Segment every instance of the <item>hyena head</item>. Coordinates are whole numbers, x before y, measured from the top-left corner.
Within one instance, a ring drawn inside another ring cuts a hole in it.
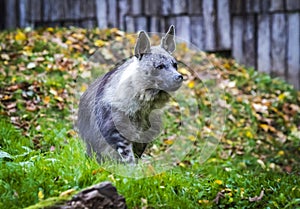
[[[151,46],[149,36],[143,31],[139,32],[134,52],[137,59],[137,67],[140,79],[142,79],[147,86],[144,88],[153,89],[157,89],[169,92],[177,90],[181,85],[183,80],[183,76],[177,71],[177,63],[175,59],[171,54],[175,49],[176,44],[175,41],[175,32],[173,24],[169,29],[166,35],[162,38],[160,46]]]

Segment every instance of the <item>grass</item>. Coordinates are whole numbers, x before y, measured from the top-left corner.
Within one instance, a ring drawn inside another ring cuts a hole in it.
[[[222,78],[216,83],[204,79],[200,82],[191,73],[187,82],[189,87],[184,94],[191,95],[198,100],[199,113],[195,119],[200,131],[191,138],[191,151],[175,165],[161,173],[143,178],[131,178],[125,175],[119,175],[106,169],[108,165],[99,165],[95,159],[86,157],[84,145],[74,130],[74,113],[72,109],[78,102],[77,92],[86,90],[86,79],[92,80],[93,76],[88,73],[93,67],[87,58],[99,47],[100,54],[105,52],[107,61],[115,62],[114,56],[109,58],[108,53],[130,54],[128,45],[124,51],[113,52],[101,51],[112,46],[114,40],[129,40],[125,43],[135,42],[133,38],[114,29],[100,31],[96,30],[47,28],[36,30],[1,32],[0,37],[4,44],[1,45],[0,76],[0,164],[0,208],[24,208],[34,204],[33,208],[40,208],[66,197],[58,197],[61,193],[67,190],[75,192],[102,181],[111,181],[125,198],[129,208],[297,208],[300,204],[300,169],[299,93],[283,81],[271,78],[252,69],[247,69],[231,60],[189,51],[183,44],[177,47],[176,59],[189,64],[192,69],[201,73],[203,67],[208,69],[213,65],[212,71]],[[166,118],[168,130],[161,135],[161,140],[148,150],[149,155],[162,153],[174,144],[172,135],[179,136],[182,132],[178,131],[178,121],[174,123],[174,116],[170,113]],[[216,126],[223,122],[224,131],[218,146],[205,162],[201,162],[203,151],[203,142],[213,136],[208,134],[207,130],[219,130]],[[212,97],[209,92],[216,84],[222,91]],[[107,71],[107,64],[100,64],[96,73]],[[116,165],[120,172],[128,172],[133,168]],[[264,190],[264,196],[258,201],[248,201],[258,195]],[[207,118],[214,114],[214,121],[210,122]],[[226,121],[218,113],[224,114],[226,109]],[[174,103],[175,117],[179,111]],[[191,104],[192,100],[187,100],[183,105]],[[185,66],[180,66],[181,71],[187,70]],[[188,107],[184,106],[182,116]]]

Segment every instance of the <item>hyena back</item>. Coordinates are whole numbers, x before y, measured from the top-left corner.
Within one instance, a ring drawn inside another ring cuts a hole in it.
[[[80,135],[86,143],[88,154],[96,153],[99,163],[104,156],[113,159],[124,162],[134,163],[136,158],[140,158],[147,145],[152,139],[159,132],[161,123],[159,115],[151,115],[154,110],[162,108],[169,98],[168,92],[176,91],[181,86],[183,78],[181,74],[177,72],[177,63],[175,59],[171,54],[175,49],[174,26],[171,26],[166,35],[163,37],[159,46],[151,46],[148,36],[144,31],[139,32],[135,48],[135,55],[118,67],[99,78],[91,84],[85,93],[81,96],[80,100],[78,116],[78,127]]]

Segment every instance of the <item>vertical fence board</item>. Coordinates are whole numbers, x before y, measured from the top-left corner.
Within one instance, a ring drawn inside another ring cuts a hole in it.
[[[284,0],[271,0],[270,5],[269,11],[273,12],[276,11],[283,11],[284,9]]]
[[[48,0],[51,4],[50,20],[54,21],[63,20],[64,20],[65,16],[65,12],[64,9],[65,11],[64,2],[62,1],[52,0]]]
[[[194,16],[190,18],[191,24],[190,23],[191,39],[191,43],[195,45],[201,50],[205,49],[204,48],[204,36],[203,21],[203,17],[201,16]]]
[[[296,89],[300,89],[300,80],[299,82],[300,76],[300,25],[299,23],[300,19],[300,15],[299,13],[297,14],[288,14],[288,46],[287,50],[288,54],[287,59],[287,66],[288,68],[287,79],[289,83],[293,84]]]
[[[126,0],[119,0],[118,3],[119,17],[119,21],[118,25],[121,30],[125,30],[125,16],[128,12],[129,7],[126,2]]]
[[[130,5],[130,15],[141,15],[143,13],[142,2],[144,1],[138,0],[127,0],[131,2],[129,5]]]
[[[218,0],[217,3],[217,40],[218,48],[223,50],[228,49],[230,49],[231,45],[231,39],[230,34],[231,30],[230,15],[229,0]]]
[[[185,0],[173,0],[173,6],[172,13],[175,14],[186,14],[187,12],[187,1]]]
[[[88,0],[90,1],[82,0],[81,1],[80,5],[81,9],[81,16],[79,17],[83,18],[87,18],[91,19],[95,17],[95,10],[96,6],[95,4],[97,3],[93,0],[94,1]]]
[[[245,5],[246,3],[246,8],[247,14],[251,14],[258,13],[260,9],[260,1],[262,0],[246,0]]]
[[[261,13],[265,13],[269,12],[270,4],[271,4],[270,1],[272,0],[264,0],[260,2],[260,9]]]
[[[202,9],[203,11],[202,4],[202,0],[188,0],[188,13],[191,15],[198,15],[202,14]]]
[[[146,17],[142,17],[143,16],[139,17],[136,17],[135,20],[135,31],[143,30],[148,31],[147,25],[147,21]]]
[[[144,13],[147,15],[159,15],[161,11],[161,0],[144,0]]]
[[[166,16],[167,15],[171,14],[172,9],[171,2],[170,0],[161,0],[161,14]]]
[[[108,27],[117,27],[118,20],[117,17],[117,4],[116,0],[110,0],[106,1],[108,2]]]
[[[151,17],[150,22],[150,32],[159,32],[160,30],[160,22],[161,22],[160,18],[153,16],[155,17]]]
[[[107,18],[107,4],[106,0],[95,0],[96,2],[96,12],[98,27],[102,29],[108,27]]]
[[[65,0],[65,13],[66,19],[70,21],[79,19],[80,17],[80,0]]]
[[[28,12],[27,14],[29,4],[28,0],[19,0],[19,27],[25,27],[29,26],[29,23],[27,18]]]
[[[235,16],[233,17],[232,32],[232,54],[235,59],[242,64],[245,64],[244,60],[243,51],[243,30],[244,22],[242,17],[240,16]]]
[[[271,41],[270,34],[270,16],[268,15],[259,15],[258,18],[258,31],[257,60],[257,67],[259,71],[269,74],[271,73],[271,65],[270,52],[271,48],[270,41]]]
[[[216,38],[215,27],[216,16],[214,6],[214,1],[210,0],[203,0],[203,8],[205,8],[203,11],[204,22],[205,34],[205,50],[212,51],[216,50],[215,49],[216,44],[215,43]]]
[[[299,10],[300,8],[300,0],[286,0],[286,9],[289,10]]]
[[[243,52],[244,58],[243,58],[245,62],[249,66],[256,67],[256,55],[255,36],[255,19],[254,15],[248,15],[246,19],[246,21],[244,21],[244,26],[243,45]]]
[[[179,16],[181,17],[176,17],[176,35],[178,37],[184,41],[188,43],[190,42],[190,18],[187,16]]]
[[[285,70],[286,64],[285,66],[286,52],[286,36],[287,32],[286,29],[285,16],[286,15],[277,13],[272,15],[272,21],[271,42],[272,40],[271,47],[271,54],[272,62],[271,60],[272,66],[272,74],[276,76],[278,76],[284,79],[285,77]]]
[[[127,32],[135,32],[135,27],[134,18],[130,16],[126,16],[125,19],[125,28]]]
[[[16,5],[16,0],[8,0],[10,1],[6,1],[5,16],[5,22],[6,28],[11,29],[16,28],[17,26],[17,20],[16,9],[17,3]]]
[[[37,21],[41,21],[42,16],[41,13],[41,5],[42,1],[40,0],[30,0],[30,7],[29,5],[30,11],[30,19],[32,23],[36,22]]]
[[[231,14],[235,15],[239,15],[244,14],[245,10],[246,12],[245,4],[245,0],[233,0],[229,1],[231,2]]]

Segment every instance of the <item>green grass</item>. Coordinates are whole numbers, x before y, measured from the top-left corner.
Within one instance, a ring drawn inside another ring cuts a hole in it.
[[[128,44],[132,38],[121,34],[115,29],[101,31],[97,30],[48,28],[31,31],[0,32],[0,39],[4,41],[0,53],[0,83],[0,208],[22,208],[35,205],[31,208],[41,208],[67,197],[58,197],[63,192],[71,189],[79,191],[91,185],[104,181],[111,181],[125,198],[129,208],[297,208],[300,204],[300,133],[299,129],[300,119],[300,94],[289,85],[282,81],[243,67],[233,61],[191,51],[181,44],[177,48],[177,59],[190,65],[193,70],[201,72],[203,66],[221,76],[219,82],[193,80],[193,74],[189,79],[189,88],[184,92],[181,115],[190,114],[185,111],[192,105],[191,94],[197,101],[200,114],[196,118],[199,133],[195,133],[194,138],[189,144],[191,151],[170,169],[166,169],[161,164],[154,168],[145,164],[137,168],[120,165],[108,169],[109,163],[99,165],[95,159],[86,157],[84,144],[78,137],[74,129],[74,114],[71,109],[78,104],[78,92],[85,90],[86,81],[95,78],[87,73],[94,67],[87,58],[96,50],[95,41],[100,38],[106,46],[99,49],[110,48],[112,41],[119,37]],[[148,150],[148,154],[161,154],[172,145],[172,134],[177,138],[183,133],[178,127],[179,122],[174,119],[178,114],[177,104],[164,118],[167,129],[153,147]],[[213,136],[207,133],[208,128],[213,131],[224,128],[217,148],[205,162],[201,164],[203,157],[203,142]],[[151,174],[157,168],[165,171],[142,178],[132,178],[128,176],[132,170],[140,173],[138,177]],[[91,74],[102,74],[110,68],[105,64],[100,64]],[[110,53],[130,54],[131,47],[126,45],[124,50]],[[260,195],[261,191],[265,192],[260,201],[250,202],[249,199]],[[218,90],[220,82],[223,86],[221,91],[212,95],[211,90]],[[223,195],[217,204],[214,200],[218,193]],[[114,57],[109,57],[107,61],[115,63]],[[214,114],[213,121],[207,120]],[[181,136],[189,139],[190,134]],[[223,127],[216,127],[219,123]]]

